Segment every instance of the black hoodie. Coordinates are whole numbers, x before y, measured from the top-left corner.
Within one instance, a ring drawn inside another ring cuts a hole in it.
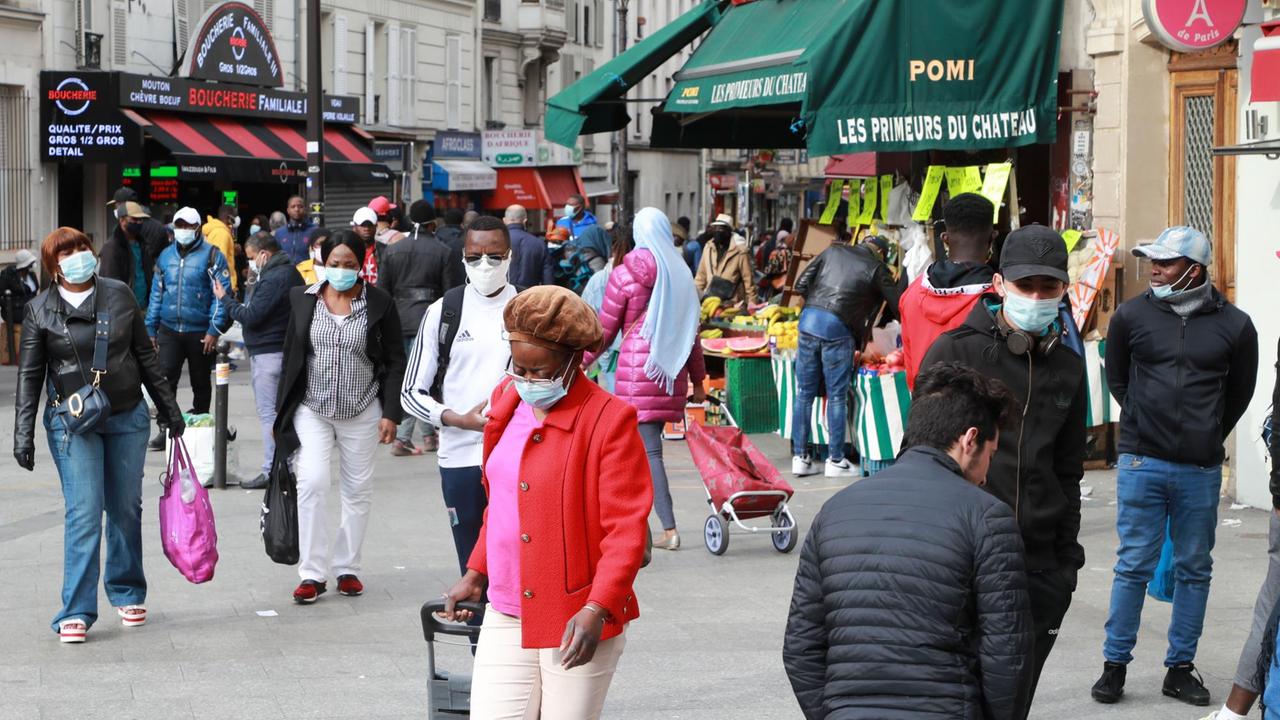
[[[921,366],[921,373],[938,362],[957,361],[1003,382],[1014,395],[1018,411],[999,435],[998,449],[991,462],[986,490],[1007,503],[1014,511],[1026,549],[1028,570],[1076,570],[1084,565],[1084,551],[1078,540],[1080,524],[1080,483],[1085,455],[1087,394],[1083,359],[1060,343],[1046,355],[1035,349],[1023,357],[1012,354],[998,329],[992,307],[1000,302],[999,296],[987,293],[975,305],[963,325],[940,336],[932,345]]]

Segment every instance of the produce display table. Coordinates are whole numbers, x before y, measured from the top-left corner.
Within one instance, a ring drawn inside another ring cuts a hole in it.
[[[855,390],[858,399],[856,427],[858,447],[865,475],[869,474],[894,460],[900,448],[910,407],[910,394],[907,388],[906,372],[902,370],[882,374],[878,371],[864,367],[857,370]]]

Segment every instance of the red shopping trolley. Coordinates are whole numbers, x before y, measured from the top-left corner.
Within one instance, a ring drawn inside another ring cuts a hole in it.
[[[770,532],[774,549],[786,554],[795,548],[799,535],[797,525],[787,505],[794,491],[771,462],[736,426],[705,426],[696,422],[687,424],[686,438],[693,460],[701,475],[711,512],[704,525],[704,542],[711,554],[722,555],[727,551],[731,526],[735,526],[749,533]],[[770,525],[748,524],[743,521],[769,518]]]

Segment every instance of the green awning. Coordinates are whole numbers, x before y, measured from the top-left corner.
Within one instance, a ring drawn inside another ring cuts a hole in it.
[[[1056,133],[1058,56],[1064,0],[1010,3],[1005,0],[759,0],[729,7],[676,78],[678,82],[655,120],[652,147],[806,147],[813,156],[873,151],[978,150],[1053,142]]]
[[[568,147],[575,146],[579,135],[613,131],[624,128],[631,120],[623,103],[599,102],[622,98],[630,89],[716,24],[720,16],[720,0],[704,0],[701,4],[658,30],[599,68],[571,85],[548,101],[544,133],[549,140]]]

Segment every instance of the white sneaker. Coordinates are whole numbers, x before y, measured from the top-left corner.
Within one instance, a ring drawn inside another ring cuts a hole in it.
[[[857,474],[857,470],[846,458],[836,462],[827,459],[825,466],[825,476],[833,478],[846,477],[853,477]]]
[[[794,456],[792,460],[792,474],[799,477],[817,474],[818,471],[813,462],[810,458],[801,456]]]

